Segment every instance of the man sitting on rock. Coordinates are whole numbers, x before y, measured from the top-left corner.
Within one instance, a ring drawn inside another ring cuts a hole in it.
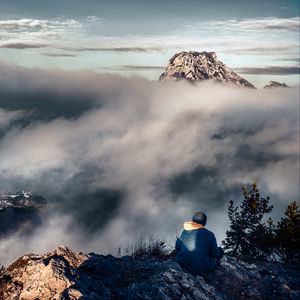
[[[176,251],[176,261],[186,270],[195,275],[199,275],[205,278],[216,269],[223,254],[222,248],[218,247],[217,244],[216,239],[213,233],[205,228],[207,217],[203,212],[197,212],[193,217],[193,221],[188,221],[184,223],[184,229],[181,235],[177,240],[175,245]]]

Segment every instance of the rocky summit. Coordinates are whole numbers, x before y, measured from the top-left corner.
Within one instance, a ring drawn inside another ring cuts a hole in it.
[[[105,256],[91,253],[87,254],[74,252],[66,247],[60,247],[53,252],[43,255],[28,255],[21,257],[0,273],[0,299],[4,300],[21,299],[19,300],[48,299],[56,300],[61,299],[134,299],[164,300],[169,299],[195,300],[210,299],[300,299],[300,281],[299,266],[285,265],[279,263],[263,262],[249,264],[228,256],[223,258],[219,267],[208,282],[199,276],[193,276],[185,271],[171,258],[164,260],[153,257],[135,257],[126,256],[119,258],[109,255]]]
[[[164,81],[173,80],[173,81],[186,80],[192,83],[197,83],[204,80],[214,80],[221,83],[229,83],[234,84],[240,86],[251,88],[255,88],[250,82],[240,76],[222,62],[218,60],[215,52],[199,52],[191,51],[189,52],[181,52],[176,54],[170,59],[165,71],[160,77],[160,81]]]
[[[264,88],[275,88],[279,87],[288,88],[289,86],[284,83],[282,83],[275,81],[269,81],[268,84],[263,87]]]

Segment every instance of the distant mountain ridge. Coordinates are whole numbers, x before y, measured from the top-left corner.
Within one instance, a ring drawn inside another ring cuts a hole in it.
[[[275,88],[279,87],[288,88],[290,87],[284,83],[282,83],[275,81],[269,81],[268,84],[263,87],[264,88]]]
[[[4,210],[6,208],[34,208],[46,206],[47,202],[45,198],[34,193],[30,191],[19,191],[21,192],[12,193],[0,194],[0,210]]]
[[[170,59],[165,71],[159,78],[160,81],[173,81],[186,80],[189,82],[194,84],[204,80],[214,80],[221,83],[230,83],[235,85],[240,86],[251,88],[255,88],[255,86],[245,79],[240,76],[222,62],[218,60],[215,52],[205,52],[207,51],[199,52],[193,51],[187,52],[183,51],[176,54]]]

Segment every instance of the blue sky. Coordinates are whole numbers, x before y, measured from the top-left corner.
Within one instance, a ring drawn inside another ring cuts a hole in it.
[[[289,84],[297,84],[299,80],[299,1],[270,1],[220,1],[214,0],[208,1],[196,0],[178,1],[174,0],[154,1],[125,1],[67,0],[61,1],[25,0],[0,0],[1,9],[0,16],[0,60],[29,67],[75,69],[90,69],[100,72],[111,72],[127,75],[138,74],[154,80],[161,74],[169,59],[174,53],[185,50],[208,51],[216,51],[218,58],[258,86],[265,84],[269,80],[283,81]]]

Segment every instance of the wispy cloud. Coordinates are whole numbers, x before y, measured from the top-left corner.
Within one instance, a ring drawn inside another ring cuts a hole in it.
[[[290,47],[291,41],[287,40],[287,45],[282,46],[276,45],[278,41],[274,40],[270,46],[270,39],[266,46],[260,41],[255,40],[252,34],[265,34],[269,40],[270,32],[273,34],[284,31],[297,34],[299,30],[299,17],[289,18],[271,18],[232,20],[201,22],[189,24],[175,28],[172,33],[163,35],[139,35],[113,36],[105,35],[105,31],[100,35],[93,30],[92,24],[97,25],[103,21],[94,16],[90,16],[85,19],[80,21],[72,19],[32,19],[4,20],[0,21],[0,34],[2,38],[1,44],[26,43],[30,43],[34,44],[42,43],[51,45],[51,47],[77,51],[95,51],[134,52],[145,52],[154,51],[158,52],[169,49],[179,49],[185,47],[215,47],[219,49],[221,45],[230,52],[232,48],[236,49],[241,42],[240,37],[236,39],[239,34],[243,34],[243,37],[246,31],[252,35],[247,37],[249,42],[254,43],[252,50],[248,48],[247,53],[264,51],[273,49],[273,51],[284,51]],[[222,34],[220,39],[212,39],[211,34],[219,36],[220,30]],[[199,33],[202,33],[201,38],[201,42],[195,42]]]
[[[163,49],[160,47],[146,47],[148,46],[142,47],[138,47],[132,46],[134,47],[77,47],[79,48],[73,47],[63,47],[60,49],[66,50],[79,51],[79,52],[83,51],[102,52],[145,52],[156,51],[160,51]]]
[[[20,19],[16,20],[0,20],[0,29],[14,30],[17,29],[25,30],[32,29],[40,29],[46,25],[47,21],[43,20],[25,19]]]
[[[16,19],[14,20],[0,20],[0,29],[12,30],[16,30],[17,29],[22,31],[26,31],[34,29],[36,30],[49,29],[66,28],[66,27],[76,29],[81,28],[81,24],[77,20],[71,19],[60,19],[62,20],[56,19],[52,20],[34,19]]]
[[[236,47],[222,50],[222,52],[229,52],[234,53],[238,55],[254,55],[263,54],[263,55],[267,54],[271,54],[286,53],[291,51],[292,49],[297,47],[297,45],[295,44],[288,44],[290,45],[281,46],[275,45],[271,46],[267,46],[247,47],[242,47],[244,48]]]
[[[76,55],[75,54],[67,53],[41,53],[41,55],[51,57],[76,57]]]
[[[293,62],[300,63],[300,57],[287,57],[289,58],[284,58],[278,59],[281,61],[288,61]]]
[[[127,70],[158,70],[165,69],[165,67],[163,66],[153,66],[147,65],[149,66],[145,65],[123,65],[119,67]]]
[[[291,18],[268,18],[258,19],[260,18],[254,19],[247,19],[240,21],[236,21],[226,23],[228,27],[239,28],[245,30],[276,30],[293,31],[298,32],[299,30],[299,26],[300,18],[298,17],[295,17]]]
[[[7,42],[9,43],[4,43],[0,44],[0,48],[18,49],[38,48],[43,48],[49,46],[46,44],[38,44],[34,43],[18,42]]]
[[[225,63],[228,57],[230,67],[233,54],[240,56],[232,63],[236,67],[245,65],[245,60],[247,65],[259,56],[263,57],[263,66],[275,64],[274,60],[279,57],[283,59],[297,56],[299,47],[298,42],[299,35],[298,30],[299,24],[299,18],[269,18],[215,21],[195,23],[184,25],[178,23],[178,27],[162,34],[130,34],[119,36],[110,32],[105,32],[105,26],[101,26],[102,19],[91,15],[83,19],[78,20],[72,19],[34,19],[4,20],[0,21],[0,49],[32,49],[25,54],[39,53],[44,56],[52,57],[52,61],[61,57],[76,57],[76,68],[86,68],[88,62],[89,67],[94,64],[91,60],[95,58],[96,52],[106,53],[102,56],[116,56],[124,53],[124,61],[122,66],[108,66],[105,61],[100,62],[99,68],[124,71],[125,70],[132,71],[157,70],[162,65],[166,64],[170,56],[177,52],[193,50],[202,51],[215,51]],[[141,66],[136,65],[132,60],[132,54],[140,56],[138,60]],[[267,74],[278,74],[284,70],[274,69]],[[11,59],[22,64],[14,54]],[[35,64],[47,65],[44,59]],[[285,38],[284,45],[281,41],[283,33]],[[48,48],[42,54],[40,48]],[[110,59],[110,63],[119,60]],[[291,74],[295,74],[295,70],[290,70]],[[149,59],[145,60],[145,53]],[[258,61],[254,61],[255,67]],[[65,67],[71,68],[69,64]],[[150,63],[154,62],[152,67]]]
[[[300,68],[299,66],[270,66],[266,67],[244,67],[235,69],[238,73],[245,74],[265,75],[288,75],[299,74]]]
[[[51,20],[29,19],[19,19],[17,20],[0,20],[0,34],[1,38],[0,45],[1,48],[26,49],[27,48],[39,48],[44,47],[47,45],[62,43],[65,39],[70,39],[70,35],[73,35],[82,28],[82,24],[78,21],[73,19],[55,19]]]
[[[98,69],[105,70],[110,70],[117,71],[115,70],[124,71],[139,71],[156,70],[162,70],[166,68],[163,66],[159,66],[135,65],[119,65],[121,66],[109,67],[102,67]]]
[[[265,32],[271,30],[299,32],[299,24],[300,20],[299,17],[285,18],[274,18],[268,17],[270,18],[261,18],[243,19],[239,20],[235,19],[220,21],[214,21],[202,22],[194,24],[187,24],[186,28],[192,31],[202,31],[206,28],[213,29],[221,29],[225,31],[229,30],[240,31],[248,31]]]

